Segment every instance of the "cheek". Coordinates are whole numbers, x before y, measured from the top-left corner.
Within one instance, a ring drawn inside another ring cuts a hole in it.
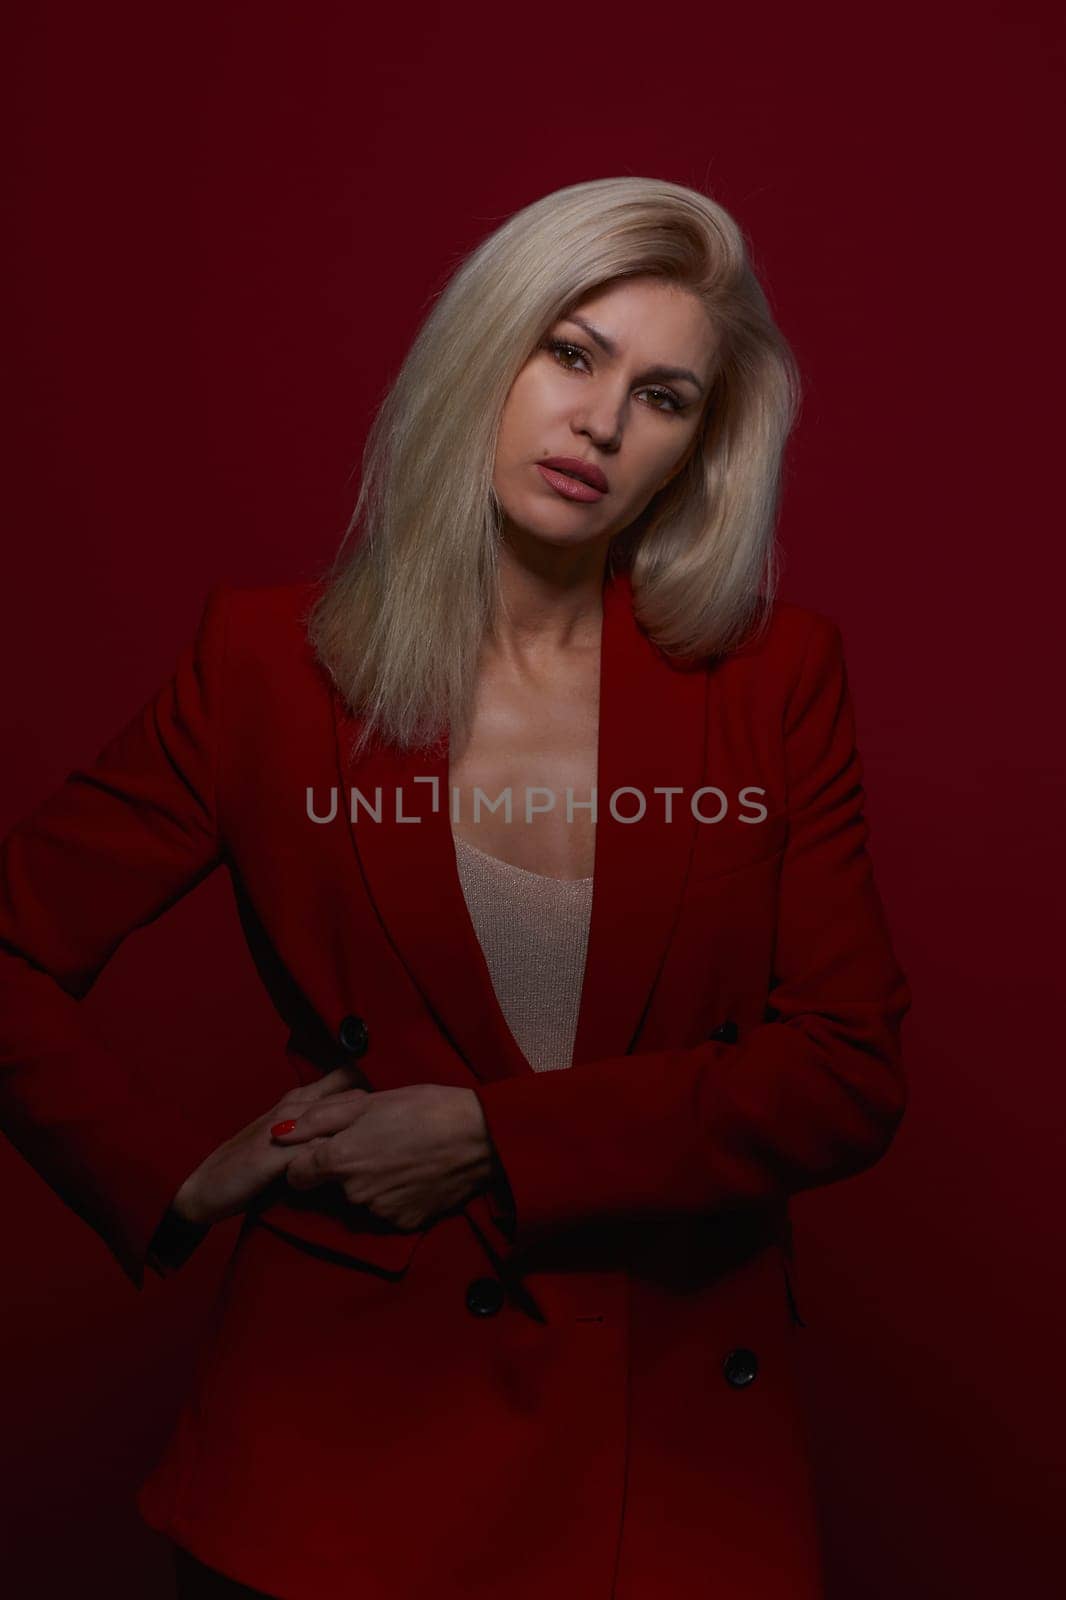
[[[673,454],[666,452],[652,444],[631,460],[628,480],[632,503],[643,506],[652,498],[667,475],[675,458]]]
[[[529,412],[528,397],[517,383],[509,395],[502,413],[498,432],[497,465],[505,468],[524,454],[528,454]]]
[[[519,374],[513,385],[504,408],[502,423],[507,429],[510,437],[524,440],[527,455],[532,444],[533,451],[547,449],[551,435],[545,438],[545,431],[557,428],[560,421],[569,414],[573,394],[552,370],[531,365]]]
[[[681,470],[680,465],[691,444],[692,430],[678,425],[677,431],[667,443],[657,440],[645,461],[642,479],[645,486],[645,495],[649,498],[657,492],[664,480]]]
[[[552,440],[559,437],[559,424],[552,419],[558,414],[558,404],[553,408],[553,399],[549,384],[532,372],[525,372],[515,381],[502,411],[497,439],[496,458],[496,472],[498,477],[526,466],[532,460],[549,451]]]

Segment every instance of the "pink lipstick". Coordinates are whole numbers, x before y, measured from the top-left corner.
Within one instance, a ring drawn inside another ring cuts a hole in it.
[[[593,463],[578,458],[562,457],[551,457],[535,464],[545,481],[568,499],[586,502],[598,501],[608,490],[607,480],[601,469]]]

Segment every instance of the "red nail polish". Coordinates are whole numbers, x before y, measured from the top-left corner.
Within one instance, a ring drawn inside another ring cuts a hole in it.
[[[295,1129],[296,1125],[296,1120],[286,1120],[272,1126],[270,1132],[272,1137],[278,1137],[289,1133]]]

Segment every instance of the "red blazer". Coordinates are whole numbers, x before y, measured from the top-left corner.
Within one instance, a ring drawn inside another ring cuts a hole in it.
[[[573,1067],[534,1074],[508,1031],[462,897],[446,803],[447,758],[382,751],[351,761],[356,723],[314,660],[302,627],[314,586],[214,590],[173,677],[109,745],[7,836],[0,875],[0,1111],[11,1140],[101,1236],[138,1286],[154,1232],[178,1186],[218,1141],[192,1119],[160,1114],[161,1086],[90,1038],[77,1005],[121,940],[224,864],[266,992],[291,1031],[287,1050],[294,1084],[357,1059],[372,1089],[432,1081],[476,1090],[513,1196],[513,1218],[487,1193],[421,1231],[400,1234],[333,1190],[294,1191],[278,1183],[247,1216],[228,1266],[197,1377],[163,1459],[138,1493],[144,1519],[211,1565],[286,1600],[421,1598],[440,1600],[647,1600],[744,1595],[745,1600],[810,1600],[821,1593],[814,1507],[793,1366],[799,1326],[789,1278],[788,1196],[866,1169],[888,1148],[905,1106],[898,1033],[911,996],[891,946],[867,851],[860,767],[839,628],[814,611],[779,602],[763,635],[719,662],[673,665],[636,626],[628,578],[605,587],[594,898]]]

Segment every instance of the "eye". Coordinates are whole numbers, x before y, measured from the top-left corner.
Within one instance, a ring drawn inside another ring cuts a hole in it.
[[[581,357],[587,354],[581,348],[569,342],[557,339],[547,339],[544,346],[553,353],[557,360],[563,356],[571,354]],[[561,365],[566,365],[566,361],[560,361]]]
[[[644,392],[660,396],[668,402],[667,406],[656,405],[652,409],[666,410],[677,412],[686,409],[679,398],[671,391],[663,389],[653,389]]]
[[[553,338],[549,338],[543,341],[543,347],[550,352],[559,364],[569,371],[579,370],[575,365],[571,365],[569,357],[588,360],[588,353],[583,348],[569,341]],[[671,390],[659,386],[641,391],[666,403],[653,403],[650,408],[668,414],[679,414],[687,409],[680,397]]]

